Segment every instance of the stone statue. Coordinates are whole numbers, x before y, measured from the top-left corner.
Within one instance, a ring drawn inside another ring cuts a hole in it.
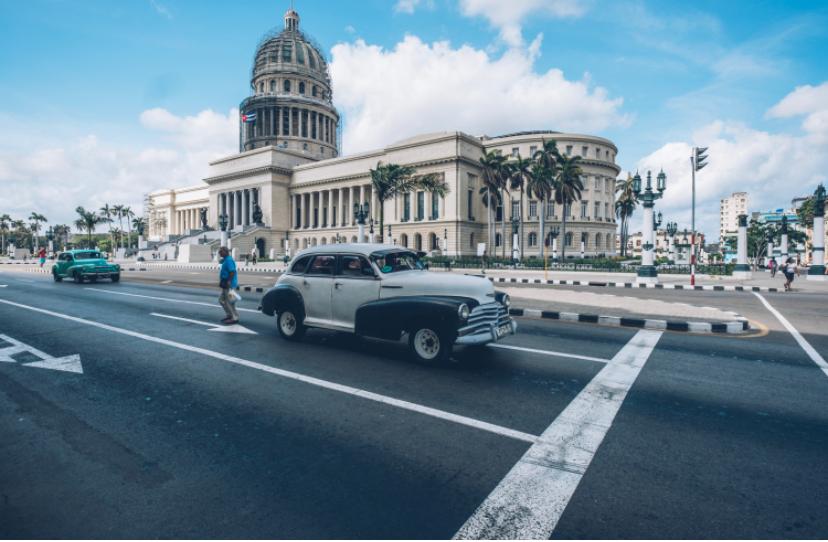
[[[208,229],[207,218],[207,208],[201,208],[200,211],[200,216],[201,228],[202,230],[206,230]]]
[[[254,203],[253,215],[252,216],[253,220],[255,224],[260,225],[262,224],[263,213],[262,213],[261,209],[257,203]]]

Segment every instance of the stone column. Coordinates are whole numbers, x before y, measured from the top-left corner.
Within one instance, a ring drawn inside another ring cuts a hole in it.
[[[328,205],[327,210],[328,215],[327,222],[329,228],[335,227],[333,220],[333,210],[334,206],[333,197],[333,189],[329,189],[327,192]]]
[[[733,278],[748,279],[753,278],[747,258],[747,215],[741,213],[738,217],[737,252],[737,262],[733,272]]]
[[[234,192],[231,191],[226,193],[228,209],[228,223],[227,228],[229,232],[234,228],[235,212]]]
[[[825,248],[824,244],[825,234],[824,215],[825,209],[824,188],[821,183],[815,194],[814,203],[814,213],[812,235],[812,259],[807,278],[809,280],[824,281],[828,280],[828,276],[825,273]]]

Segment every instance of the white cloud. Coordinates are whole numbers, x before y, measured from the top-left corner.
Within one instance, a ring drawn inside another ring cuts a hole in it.
[[[150,5],[156,13],[168,19],[173,19],[173,15],[167,7],[160,3],[156,0],[149,0]]]
[[[141,149],[116,146],[93,134],[41,143],[30,151],[15,149],[0,152],[0,184],[6,192],[16,196],[3,200],[2,211],[17,217],[27,216],[35,210],[45,215],[51,223],[70,223],[75,220],[74,209],[79,205],[95,210],[106,203],[121,203],[131,206],[134,211],[140,212],[144,194],[153,190],[198,184],[208,173],[208,161],[238,150],[238,110],[232,109],[225,115],[207,109],[194,116],[180,117],[162,109],[150,109],[141,114],[139,123],[157,137],[157,141]],[[0,129],[14,128],[23,139],[28,138],[8,115],[0,115]]]
[[[497,57],[469,46],[454,48],[447,42],[425,43],[415,36],[408,36],[390,51],[361,41],[335,45],[331,67],[336,102],[346,120],[343,138],[346,154],[380,147],[416,134],[437,131],[462,131],[474,134],[492,134],[531,129],[547,129],[595,132],[614,125],[626,125],[630,119],[620,111],[622,98],[610,98],[606,90],[592,85],[587,75],[581,81],[569,81],[558,68],[540,74],[533,70],[540,41],[528,47],[511,49]]]
[[[399,13],[413,14],[417,8],[421,5],[425,5],[427,9],[434,9],[434,4],[433,0],[398,0],[395,6],[395,11]]]
[[[585,0],[460,0],[461,14],[470,17],[483,17],[488,20],[491,25],[499,30],[501,39],[510,46],[515,47],[519,46],[523,43],[522,32],[522,23],[531,14],[536,13],[557,18],[578,17],[584,14],[586,10]]]
[[[716,238],[719,226],[719,200],[737,191],[749,191],[750,211],[756,211],[788,207],[792,198],[812,192],[817,184],[828,180],[828,155],[824,151],[828,136],[828,82],[816,87],[799,87],[769,110],[767,116],[784,118],[804,115],[803,134],[775,133],[753,129],[740,123],[719,120],[704,126],[694,133],[691,142],[670,142],[639,161],[638,168],[643,172],[650,168],[655,173],[662,167],[668,176],[668,186],[664,198],[657,205],[664,213],[666,220],[679,221],[681,227],[689,225],[690,213],[691,171],[689,159],[693,145],[709,147],[709,165],[697,174],[697,222],[712,241]]]

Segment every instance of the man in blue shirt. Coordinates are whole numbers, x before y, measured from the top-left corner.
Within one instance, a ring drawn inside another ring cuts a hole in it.
[[[221,262],[220,277],[220,283],[221,293],[219,301],[226,313],[226,318],[221,321],[223,324],[230,325],[235,324],[239,322],[239,315],[235,305],[235,290],[238,286],[236,264],[227,247],[221,247],[219,250],[219,261]]]

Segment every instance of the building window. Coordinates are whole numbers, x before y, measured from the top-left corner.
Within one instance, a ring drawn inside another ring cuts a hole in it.
[[[434,220],[439,217],[439,195],[435,193],[431,193],[431,219]]]
[[[299,93],[303,95],[305,94],[305,84],[304,82],[300,82],[298,86]]]
[[[518,147],[514,147],[513,149],[512,147],[511,155],[514,159],[515,158],[519,155],[519,149]]]
[[[271,80],[270,83],[270,92],[273,93],[276,91],[276,82],[275,80]]]
[[[600,217],[600,209],[601,207],[599,202],[595,202],[594,205],[594,218],[599,219]]]
[[[430,250],[438,250],[439,248],[438,239],[435,233],[430,233],[429,236],[429,242]]]
[[[308,53],[308,57],[309,65],[311,68],[315,69],[317,68],[317,64],[315,56],[313,52],[314,51],[309,50]]]
[[[581,156],[584,158],[587,158],[588,152],[588,148],[587,146],[583,146],[582,148],[582,152]]]
[[[502,243],[501,233],[496,233],[495,236],[495,245],[496,247],[500,247]]]
[[[537,146],[530,146],[530,150],[529,153],[530,157],[534,157],[537,151]]]
[[[581,204],[581,212],[580,217],[583,219],[587,218],[587,212],[588,202],[586,201],[582,201]]]
[[[546,218],[551,218],[554,216],[555,212],[555,205],[554,201],[550,200],[548,202],[547,200],[546,213]]]
[[[403,221],[409,221],[411,218],[410,210],[411,211],[410,197],[410,193],[406,193],[403,197]]]
[[[470,235],[470,247],[473,249],[475,249],[475,235],[476,234],[472,233]]]
[[[282,62],[291,62],[292,58],[292,44],[288,42],[284,42],[282,49]]]
[[[566,155],[572,155],[573,147],[572,145],[567,145],[566,148]]]
[[[566,233],[565,242],[566,246],[572,247],[573,236],[572,232],[568,232]]]
[[[607,193],[611,193],[612,190],[611,179],[607,178],[606,180],[605,178],[605,190]]]
[[[531,219],[535,219],[538,217],[537,210],[537,201],[534,201],[534,200],[529,202],[529,218]]]
[[[282,122],[281,135],[286,136],[289,134],[290,124],[289,113],[289,109],[282,108]]]
[[[259,93],[264,93],[264,84],[265,83],[261,82],[259,84]]]
[[[317,139],[317,113],[313,111],[311,113],[311,138],[313,139]]]
[[[495,220],[499,222],[503,220],[503,206],[499,204],[496,208],[495,216]]]
[[[511,217],[520,217],[520,201],[518,200],[512,200],[511,205]]]
[[[595,178],[594,176],[594,189],[598,192],[602,191],[601,190],[601,182],[602,182],[600,178],[596,176]]]
[[[601,153],[601,149],[596,147],[595,152],[596,159],[600,159]]]
[[[604,209],[605,211],[604,215],[607,219],[611,218],[610,210],[610,206],[609,203],[604,203]]]
[[[571,203],[565,203],[563,206],[563,215],[568,217],[571,216]]]
[[[528,245],[529,247],[533,247],[537,246],[537,235],[535,232],[531,232],[528,236]]]
[[[311,93],[313,97],[317,97],[318,89],[319,88],[315,85],[313,85],[311,91]]]
[[[425,203],[424,199],[426,194],[420,190],[417,194],[417,220],[420,221],[424,219],[424,213]]]
[[[289,93],[291,90],[291,84],[290,80],[284,80],[283,85],[283,91],[287,93]]]
[[[304,51],[304,47],[300,45],[297,45],[296,51],[297,63],[302,64],[304,65],[305,63]]]
[[[467,213],[468,220],[473,221],[475,220],[473,213],[473,205],[474,191],[470,189],[467,194],[467,205],[468,215]]]

